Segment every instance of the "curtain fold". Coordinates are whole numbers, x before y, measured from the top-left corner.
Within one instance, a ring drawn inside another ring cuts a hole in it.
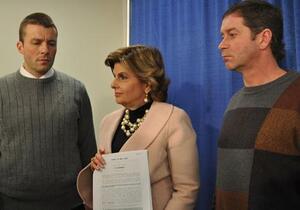
[[[242,85],[241,76],[226,69],[221,58],[218,48],[220,40],[220,28],[223,14],[227,8],[237,0],[148,0],[131,0],[130,17],[130,44],[145,44],[157,47],[161,50],[164,58],[167,74],[171,80],[168,101],[184,109],[190,116],[197,135],[197,140],[200,158],[201,189],[196,210],[207,210],[211,208],[212,198],[215,189],[216,169],[217,141],[222,121],[223,113],[232,94],[238,90]],[[294,0],[274,0],[269,2],[273,3],[282,8],[284,19],[284,38],[286,46],[286,58],[281,64],[288,69],[300,70],[300,19],[298,18],[300,14],[300,1]]]

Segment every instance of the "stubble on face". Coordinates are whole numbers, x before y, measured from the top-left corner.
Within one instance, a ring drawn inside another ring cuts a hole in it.
[[[23,66],[27,71],[37,77],[44,75],[53,65],[56,53],[57,45],[56,47],[57,39],[57,31],[53,28],[46,28],[42,26],[29,24],[25,28],[24,38],[23,42],[20,41],[16,44],[19,51],[24,57],[24,62]]]
[[[250,29],[245,25],[242,17],[237,14],[232,14],[227,16],[223,19],[221,28],[222,40],[219,45],[219,48],[221,52],[225,66],[230,70],[234,70],[240,72],[247,66],[253,63],[255,55],[257,51],[256,43],[255,42],[255,37],[254,40]]]

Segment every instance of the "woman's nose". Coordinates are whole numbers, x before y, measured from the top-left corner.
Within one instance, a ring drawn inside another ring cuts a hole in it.
[[[111,88],[114,89],[116,88],[116,78],[114,78],[111,83]]]

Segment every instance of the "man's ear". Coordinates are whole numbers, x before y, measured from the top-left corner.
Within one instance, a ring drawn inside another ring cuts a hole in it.
[[[18,41],[16,45],[17,49],[18,49],[19,53],[23,54],[24,49],[23,42],[19,41]]]
[[[272,31],[269,29],[267,28],[265,29],[258,34],[257,35],[259,47],[261,49],[266,49],[267,47],[271,45],[272,35],[273,37]]]

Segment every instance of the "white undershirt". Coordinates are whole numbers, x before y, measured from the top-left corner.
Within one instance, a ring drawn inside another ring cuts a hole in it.
[[[23,75],[24,77],[36,79],[45,79],[53,76],[54,74],[54,70],[53,68],[49,68],[51,69],[49,70],[43,75],[41,77],[37,77],[32,74],[26,70],[23,66],[23,64],[20,68],[20,72],[22,76]]]

